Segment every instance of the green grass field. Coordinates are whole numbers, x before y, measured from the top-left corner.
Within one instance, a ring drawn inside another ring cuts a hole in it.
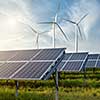
[[[61,79],[59,81],[59,100],[100,100],[100,76],[99,71],[96,71],[96,73],[92,73],[92,71],[88,71],[87,76],[85,83],[84,84],[83,74],[79,73],[62,73],[60,77]],[[0,100],[55,100],[55,85],[54,81],[51,76],[50,80],[42,81],[19,81],[19,91],[18,89],[19,94],[17,98],[15,95],[15,85],[14,81],[8,81],[8,83],[7,84],[6,80],[1,80],[0,83]]]

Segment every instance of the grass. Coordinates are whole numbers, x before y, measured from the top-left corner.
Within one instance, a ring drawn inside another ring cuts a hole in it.
[[[65,73],[62,73],[60,77],[61,77],[60,81],[59,82],[59,100],[100,100],[100,79],[99,81],[100,76],[99,72],[94,74],[90,69],[87,73],[87,77],[85,87],[84,85],[83,74],[79,73],[66,73],[66,76]],[[18,93],[19,91],[19,96],[17,97],[15,97],[15,82],[13,81],[6,82],[6,80],[1,80],[0,83],[0,100],[55,100],[55,86],[54,81],[51,76],[50,80],[44,81],[19,81],[19,88]]]
[[[27,89],[20,87],[19,90],[19,95],[16,99],[15,94],[15,89],[10,87],[0,87],[0,100],[55,100],[55,87],[51,88],[47,87],[40,87],[36,89],[34,87],[33,89],[27,88]],[[60,87],[59,90],[59,100],[77,100],[75,99],[80,100],[100,100],[100,88],[85,88],[75,87],[71,88],[67,87],[69,88]]]

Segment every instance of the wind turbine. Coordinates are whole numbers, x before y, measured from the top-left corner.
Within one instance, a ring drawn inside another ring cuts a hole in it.
[[[31,25],[23,23],[24,22],[19,22],[21,23],[28,26],[32,31],[34,33],[36,33],[32,35],[36,35],[36,40],[35,44],[37,49],[39,49],[39,36],[43,34],[44,33],[48,32],[49,31],[39,32],[32,27]]]
[[[55,35],[56,31],[55,33],[56,29],[56,26],[59,28],[66,40],[68,40],[68,38],[60,26],[57,21],[58,21],[58,13],[60,9],[60,3],[59,1],[56,13],[54,17],[54,21],[45,22],[41,22],[38,24],[51,24],[53,27],[53,46],[55,49]]]
[[[78,22],[77,22],[65,19],[62,20],[64,20],[75,25],[75,52],[78,52],[78,35],[79,33],[82,39],[82,33],[79,25],[81,22],[88,14],[86,14],[82,17],[81,18]],[[78,29],[78,30],[77,31],[77,29]]]
[[[37,32],[36,37],[36,43],[35,43],[37,47],[38,50],[39,48],[39,36],[44,34],[45,33],[49,31],[45,31],[43,32]]]

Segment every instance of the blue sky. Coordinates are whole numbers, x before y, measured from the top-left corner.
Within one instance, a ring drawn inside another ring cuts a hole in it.
[[[99,52],[100,52],[99,44],[100,42],[100,10],[99,12],[100,6],[100,0],[0,0],[0,35],[1,33],[0,40],[0,50],[15,49],[21,49],[32,48],[36,48],[35,44],[36,36],[32,31],[26,24],[28,24],[30,25],[39,32],[48,31],[47,33],[40,35],[39,42],[40,48],[45,48],[52,47],[52,36],[53,34],[51,25],[43,25],[37,24],[38,22],[45,21],[54,21],[54,17],[56,13],[58,1],[60,1],[60,9],[58,15],[58,22],[68,37],[70,37],[70,41],[66,41],[65,39],[57,27],[56,30],[56,47],[66,47],[68,51],[74,51],[74,25],[71,24],[62,20],[62,18],[71,19],[69,20],[78,21],[84,14],[88,13],[88,15],[80,24],[81,29],[82,33],[85,38],[83,39],[79,38],[79,51]],[[12,22],[11,24],[11,19],[16,20],[16,23]],[[23,22],[25,24],[23,24],[19,22]]]

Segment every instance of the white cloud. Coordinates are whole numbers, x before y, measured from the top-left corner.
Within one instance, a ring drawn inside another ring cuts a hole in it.
[[[82,30],[87,38],[87,42],[85,39],[84,41],[80,39],[80,44],[79,42],[81,49],[79,50],[87,50],[92,51],[92,44],[93,46],[94,44],[96,49],[98,46],[97,42],[99,41],[97,40],[95,40],[92,35],[93,35],[93,31],[92,33],[93,28],[96,28],[95,25],[97,23],[100,14],[98,14],[99,12],[100,7],[98,6],[100,5],[97,0],[72,0],[72,3],[71,0],[61,0],[62,6],[61,4],[61,9],[59,15],[61,18],[59,18],[59,23],[66,34],[67,35],[71,38],[71,41],[67,42],[64,38],[63,36],[57,28],[56,33],[56,45],[62,47],[68,46],[68,50],[70,51],[74,50],[74,26],[66,22],[61,22],[61,19],[63,17],[67,19],[69,19],[77,21],[81,18],[80,17],[87,13],[89,13],[87,17],[80,23],[80,26]],[[0,14],[0,19],[1,17],[2,24],[0,24],[0,27],[2,27],[2,29],[0,29],[0,33],[3,32],[5,32],[6,36],[9,33],[11,36],[11,39],[15,38],[13,32],[11,34],[10,32],[6,32],[3,30],[7,30],[3,24],[4,23],[2,19],[3,19],[2,16],[6,19],[5,15],[10,16],[8,17],[12,16],[18,20],[24,22],[24,23],[32,25],[37,31],[41,31],[48,30],[52,27],[48,25],[38,25],[37,23],[41,21],[53,21],[54,19],[55,14],[57,6],[57,0],[0,0],[0,13],[3,13],[4,15],[4,16]],[[24,43],[22,38],[17,44],[15,40],[14,42],[19,48],[33,47],[33,41],[35,41],[35,34],[32,38],[32,32],[27,25],[22,25],[22,24],[16,29],[18,30],[14,33],[19,37],[20,34],[20,36],[27,35],[24,39]],[[52,35],[48,34],[45,36],[41,36],[39,42],[40,40],[40,46],[43,47],[50,47],[52,46],[52,42],[51,38],[52,38],[53,33],[52,31]],[[12,48],[11,44],[8,48]],[[93,41],[92,43],[91,39],[91,36]],[[7,46],[3,46],[4,49]],[[70,5],[68,5],[69,3],[67,2],[70,2]],[[3,44],[6,45],[6,42]],[[25,43],[29,43],[27,44],[25,45]],[[96,43],[96,46],[95,44],[93,43]],[[12,47],[15,48],[15,47],[16,46]],[[23,43],[24,45],[22,45]],[[28,42],[25,42],[26,41]]]

